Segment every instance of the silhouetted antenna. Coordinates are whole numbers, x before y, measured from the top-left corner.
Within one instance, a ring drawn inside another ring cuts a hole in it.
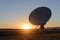
[[[51,10],[47,7],[39,7],[37,8],[31,12],[29,16],[29,20],[32,24],[36,25],[40,25],[40,29],[43,30],[44,30],[44,26],[49,19],[50,19],[51,15]]]

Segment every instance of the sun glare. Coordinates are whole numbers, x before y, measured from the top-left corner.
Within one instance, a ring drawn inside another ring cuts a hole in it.
[[[24,25],[23,24],[22,29],[31,29],[30,26],[31,25]]]

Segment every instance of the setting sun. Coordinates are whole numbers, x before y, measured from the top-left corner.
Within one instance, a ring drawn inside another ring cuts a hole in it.
[[[31,29],[30,25],[24,25],[23,24],[22,29]]]

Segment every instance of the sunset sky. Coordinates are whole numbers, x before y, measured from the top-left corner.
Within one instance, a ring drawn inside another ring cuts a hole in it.
[[[52,16],[50,20],[49,20],[45,26],[48,27],[59,27],[60,25],[60,0],[0,0],[0,28],[18,28],[25,24],[29,24],[30,26],[30,23],[28,19],[29,18],[29,14],[31,13],[31,10],[32,12],[35,8],[43,6],[49,7],[52,11]]]

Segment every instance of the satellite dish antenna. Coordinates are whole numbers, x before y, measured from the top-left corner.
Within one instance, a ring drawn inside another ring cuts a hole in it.
[[[50,19],[51,15],[51,10],[47,7],[39,7],[37,8],[30,13],[29,18],[30,23],[34,24],[35,25],[41,25],[40,28],[42,30],[44,30],[44,26],[49,19]]]

